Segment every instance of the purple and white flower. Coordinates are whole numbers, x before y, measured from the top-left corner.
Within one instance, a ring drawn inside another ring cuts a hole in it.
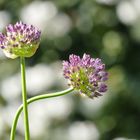
[[[14,24],[15,25],[9,24],[6,28],[6,34],[0,33],[0,46],[3,50],[6,56],[13,59],[20,56],[25,57],[31,57],[36,51],[39,45],[40,41],[40,39],[41,31],[36,28],[32,25],[28,25],[21,22],[16,22],[18,23]]]
[[[105,82],[108,78],[108,74],[105,70],[105,64],[102,63],[101,59],[97,58],[91,58],[90,55],[84,54],[82,58],[81,58],[78,56],[73,54],[69,56],[69,61],[63,61],[63,73],[65,78],[69,80],[69,85],[73,87],[75,89],[86,95],[91,98],[92,98],[104,95],[102,93],[107,91],[107,86]]]

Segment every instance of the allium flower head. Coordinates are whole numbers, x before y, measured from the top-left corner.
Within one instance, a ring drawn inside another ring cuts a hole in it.
[[[65,77],[65,78],[69,80],[69,85],[76,89],[80,91],[80,93],[86,94],[88,97],[93,98],[95,97],[102,96],[102,93],[107,91],[107,86],[105,83],[105,82],[108,78],[108,74],[105,70],[105,64],[102,63],[101,59],[97,58],[95,59],[90,57],[90,55],[84,54],[82,59],[78,56],[73,54],[69,56],[69,61],[63,61],[63,73]]]
[[[36,51],[39,45],[40,41],[40,39],[41,31],[40,31],[32,25],[28,25],[21,22],[16,22],[18,23],[14,24],[15,25],[9,24],[6,28],[6,34],[0,33],[0,46],[3,50],[6,56],[13,59],[20,56],[25,57],[31,57]]]

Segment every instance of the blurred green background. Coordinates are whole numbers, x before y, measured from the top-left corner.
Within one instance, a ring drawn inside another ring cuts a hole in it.
[[[73,53],[82,56],[84,52],[89,54],[93,57],[101,57],[106,65],[109,75],[109,79],[108,84],[109,90],[103,97],[93,100],[84,97],[80,97],[77,93],[70,94],[65,96],[34,103],[29,108],[31,135],[32,140],[129,140],[140,140],[140,0],[54,0],[48,1],[42,0],[38,1],[26,0],[0,0],[0,30],[3,31],[5,26],[10,23],[14,23],[20,20],[26,23],[33,24],[42,30],[42,37],[40,47],[34,56],[30,59],[26,59],[27,69],[27,85],[29,98],[36,95],[46,92],[59,91],[67,88],[67,83],[62,74],[62,60],[67,60],[69,55]],[[21,103],[21,92],[19,59],[12,60],[5,57],[0,50],[0,140],[9,140],[10,131],[14,114]],[[20,119],[18,126],[16,140],[24,140],[23,115]]]

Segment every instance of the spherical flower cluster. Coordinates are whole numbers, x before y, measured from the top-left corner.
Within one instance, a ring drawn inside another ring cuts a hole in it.
[[[39,45],[40,41],[40,39],[41,31],[40,31],[32,25],[28,25],[21,22],[18,22],[14,25],[11,24],[6,27],[6,34],[0,33],[0,46],[3,50],[6,56],[13,59],[20,56],[25,57],[31,57],[36,51]]]
[[[86,95],[91,98],[98,97],[98,96],[102,96],[102,93],[107,91],[107,86],[105,83],[105,82],[108,78],[108,74],[105,70],[105,64],[102,63],[101,59],[97,58],[95,59],[90,57],[90,55],[84,54],[82,59],[78,56],[73,54],[69,56],[69,61],[63,61],[63,73],[65,77],[65,78],[69,80],[69,85],[73,87],[75,89]]]

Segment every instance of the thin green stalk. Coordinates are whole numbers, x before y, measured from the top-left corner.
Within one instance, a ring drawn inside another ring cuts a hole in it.
[[[23,104],[24,120],[24,124],[25,136],[25,140],[30,140],[30,135],[29,126],[28,111],[27,98],[26,87],[26,83],[25,68],[25,58],[24,57],[20,57],[21,72],[21,76],[22,88],[22,99],[23,101],[22,100]]]
[[[73,91],[74,89],[73,88],[69,88],[69,89],[62,91],[54,93],[40,95],[33,97],[27,100],[27,104],[29,104],[36,101],[48,98],[60,96],[67,94]],[[21,105],[18,109],[15,116],[12,127],[11,132],[10,140],[15,140],[15,137],[16,129],[19,117],[23,109],[23,105]]]

